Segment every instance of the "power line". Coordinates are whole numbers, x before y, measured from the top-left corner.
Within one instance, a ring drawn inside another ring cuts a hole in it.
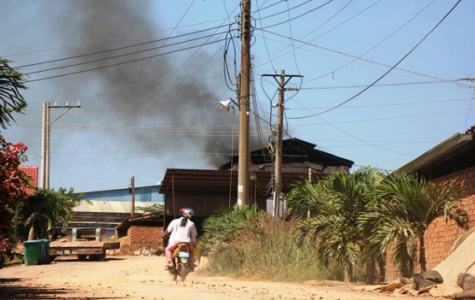
[[[288,37],[278,33],[264,30],[264,31],[276,36],[280,37],[304,44],[310,46],[341,55],[352,58],[355,58],[359,60],[384,67],[391,68],[391,66],[383,63],[360,57],[339,51],[306,42],[300,40],[294,39],[292,40]],[[401,68],[395,68],[395,70],[401,71],[420,76],[442,81],[449,83],[455,83],[459,86],[466,88],[471,88],[471,86],[465,85],[457,84],[455,80],[448,80],[425,74]],[[276,41],[278,40],[273,40]]]
[[[427,104],[442,103],[455,102],[470,101],[474,99],[470,98],[465,98],[467,99],[463,99],[441,100],[432,101],[414,102],[394,103],[376,104],[368,105],[346,106],[341,108],[345,108],[350,109],[361,108],[384,107],[387,106],[400,106],[411,105],[411,106],[419,104]],[[306,109],[304,110],[315,109],[325,109],[330,107],[318,107],[312,108],[308,107],[302,108],[288,108],[288,107],[285,109],[290,110],[299,110]]]
[[[79,55],[71,56],[63,58],[51,60],[35,63],[18,66],[14,67],[18,69],[44,64],[58,62],[67,60],[72,59],[79,58],[116,51],[130,48],[149,44],[159,42],[169,41],[168,40],[182,37],[207,31],[223,27],[225,26],[217,26],[210,28],[206,29],[189,33],[183,34],[176,36],[159,39],[130,45],[106,50],[100,51]],[[141,52],[154,50],[169,46],[183,43],[200,39],[218,34],[212,34],[214,35],[203,36],[205,37],[196,38],[174,44],[170,44],[165,46],[151,48],[140,51]],[[123,55],[128,55],[138,53],[140,52],[131,52]],[[32,74],[36,72],[31,72],[28,74]],[[111,56],[113,57],[108,58],[115,58],[115,56]]]
[[[436,115],[448,114],[462,112],[473,110],[475,110],[475,109],[463,109],[461,110],[447,111],[431,113],[412,115],[401,116],[391,117],[380,118],[368,119],[355,120],[345,121],[332,122],[330,123],[328,122],[316,124],[311,124],[293,125],[296,126],[309,126],[316,125],[335,124],[339,124],[356,123],[367,122],[380,121],[384,121],[398,119],[410,118],[417,117],[422,117]]]
[[[28,52],[12,54],[8,54],[0,55],[2,57],[8,57],[24,55],[55,50],[58,50],[71,48],[88,45],[117,40],[144,35],[163,32],[168,31],[172,29],[174,30],[178,28],[196,27],[198,25],[224,20],[228,20],[228,18],[224,19],[214,20],[187,25],[159,30],[142,33],[133,34],[116,37],[93,41],[76,44],[66,46],[62,47],[57,47],[38,50]]]
[[[63,74],[37,79],[27,81],[29,82],[33,82],[45,80],[61,77],[78,74],[96,70],[112,67],[116,66],[130,63],[144,60],[156,57],[162,56],[192,49],[201,47],[205,45],[208,45],[224,41],[224,39],[219,39],[221,40],[217,40],[198,45],[193,46],[168,52],[154,55],[141,58],[137,59],[130,60],[105,66],[97,67],[80,71],[77,71]]]
[[[313,0],[309,0],[307,1],[302,3],[291,8],[290,9],[289,4],[287,0],[287,9],[283,11],[278,12],[267,16],[262,17],[258,17],[260,18],[255,20],[263,20],[268,18],[277,16],[278,15],[290,12],[290,11],[300,7],[311,2]],[[259,15],[261,10],[259,10],[258,9]]]
[[[383,87],[398,86],[411,85],[428,84],[445,83],[450,82],[457,81],[457,79],[452,79],[454,80],[444,80],[430,81],[408,82],[399,83],[379,84],[375,84],[372,86],[377,87]],[[369,85],[353,85],[351,86],[332,86],[314,87],[302,88],[302,90],[310,90],[329,89],[340,89],[355,88],[366,87]]]
[[[308,118],[314,116],[320,115],[335,109],[349,102],[359,96],[378,82],[388,74],[394,69],[406,58],[429,36],[450,14],[458,5],[462,0],[458,0],[457,2],[441,20],[422,38],[409,52],[405,55],[394,65],[386,72],[372,83],[361,91],[355,95],[343,102],[331,108],[319,113],[306,116],[297,117],[289,118],[292,119],[299,119]]]
[[[211,37],[216,35],[220,35],[225,32],[219,32],[221,33],[217,33],[202,37],[192,39],[180,42],[164,45],[147,49],[140,50],[123,54],[112,56],[107,57],[99,59],[92,60],[64,66],[55,67],[38,71],[28,72],[28,76],[29,75],[46,72],[54,70],[62,69],[72,67],[78,66],[91,63],[94,63],[111,59],[127,56],[135,54],[142,53],[154,50],[161,50],[162,48],[174,46],[181,44],[187,43],[193,41]],[[165,41],[168,39],[164,39]]]
[[[302,17],[310,13],[323,7],[332,2],[334,1],[332,0],[329,1],[317,7],[307,11],[306,12],[295,17],[289,20],[288,20],[274,24],[267,26],[263,28],[260,28],[260,30],[265,30],[266,28],[270,28],[286,23]]]

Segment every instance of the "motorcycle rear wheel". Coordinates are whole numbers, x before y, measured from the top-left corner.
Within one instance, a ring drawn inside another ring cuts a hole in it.
[[[181,264],[179,268],[180,278],[181,276],[181,281],[184,282],[188,274],[187,273],[187,269],[186,264]]]

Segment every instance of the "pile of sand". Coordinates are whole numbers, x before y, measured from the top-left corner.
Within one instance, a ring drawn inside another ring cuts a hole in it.
[[[463,289],[457,285],[458,274],[465,273],[475,276],[475,266],[474,268],[475,260],[475,228],[472,228],[457,239],[452,247],[450,255],[436,267],[433,269],[440,273],[444,281],[443,284],[440,284],[437,289],[431,290],[431,294],[435,296],[446,296],[453,295],[454,293],[463,291]]]

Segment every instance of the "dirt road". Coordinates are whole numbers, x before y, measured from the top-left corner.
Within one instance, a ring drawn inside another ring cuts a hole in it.
[[[299,299],[312,300],[320,299],[329,300],[376,300],[389,298],[406,299],[422,299],[420,297],[397,294],[388,295],[373,291],[374,287],[365,287],[358,285],[351,285],[335,282],[307,282],[302,284],[267,282],[221,277],[208,277],[199,275],[199,268],[187,278],[186,282],[172,282],[167,272],[163,270],[164,258],[153,256],[147,257],[115,256],[107,258],[103,261],[79,261],[75,259],[59,259],[56,263],[48,265],[20,266],[9,267],[0,270],[0,299],[144,299],[168,300],[177,299],[207,299],[226,300],[230,299],[251,300],[263,299],[268,300],[295,300]]]

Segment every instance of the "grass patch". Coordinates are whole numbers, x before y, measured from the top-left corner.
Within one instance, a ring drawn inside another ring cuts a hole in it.
[[[321,265],[316,252],[309,244],[305,244],[300,248],[295,247],[294,231],[295,225],[294,221],[287,221],[275,218],[265,213],[256,213],[256,217],[248,218],[245,226],[236,227],[236,230],[228,232],[228,236],[220,244],[213,238],[213,247],[206,248],[208,263],[204,270],[205,274],[236,277],[249,277],[262,280],[268,280],[292,282],[301,282],[311,280],[341,280],[340,272],[331,270]],[[230,227],[234,226],[228,222],[233,219],[227,215],[226,219]],[[206,235],[213,232],[206,232],[204,238],[206,244]],[[220,220],[213,220],[213,224]]]

